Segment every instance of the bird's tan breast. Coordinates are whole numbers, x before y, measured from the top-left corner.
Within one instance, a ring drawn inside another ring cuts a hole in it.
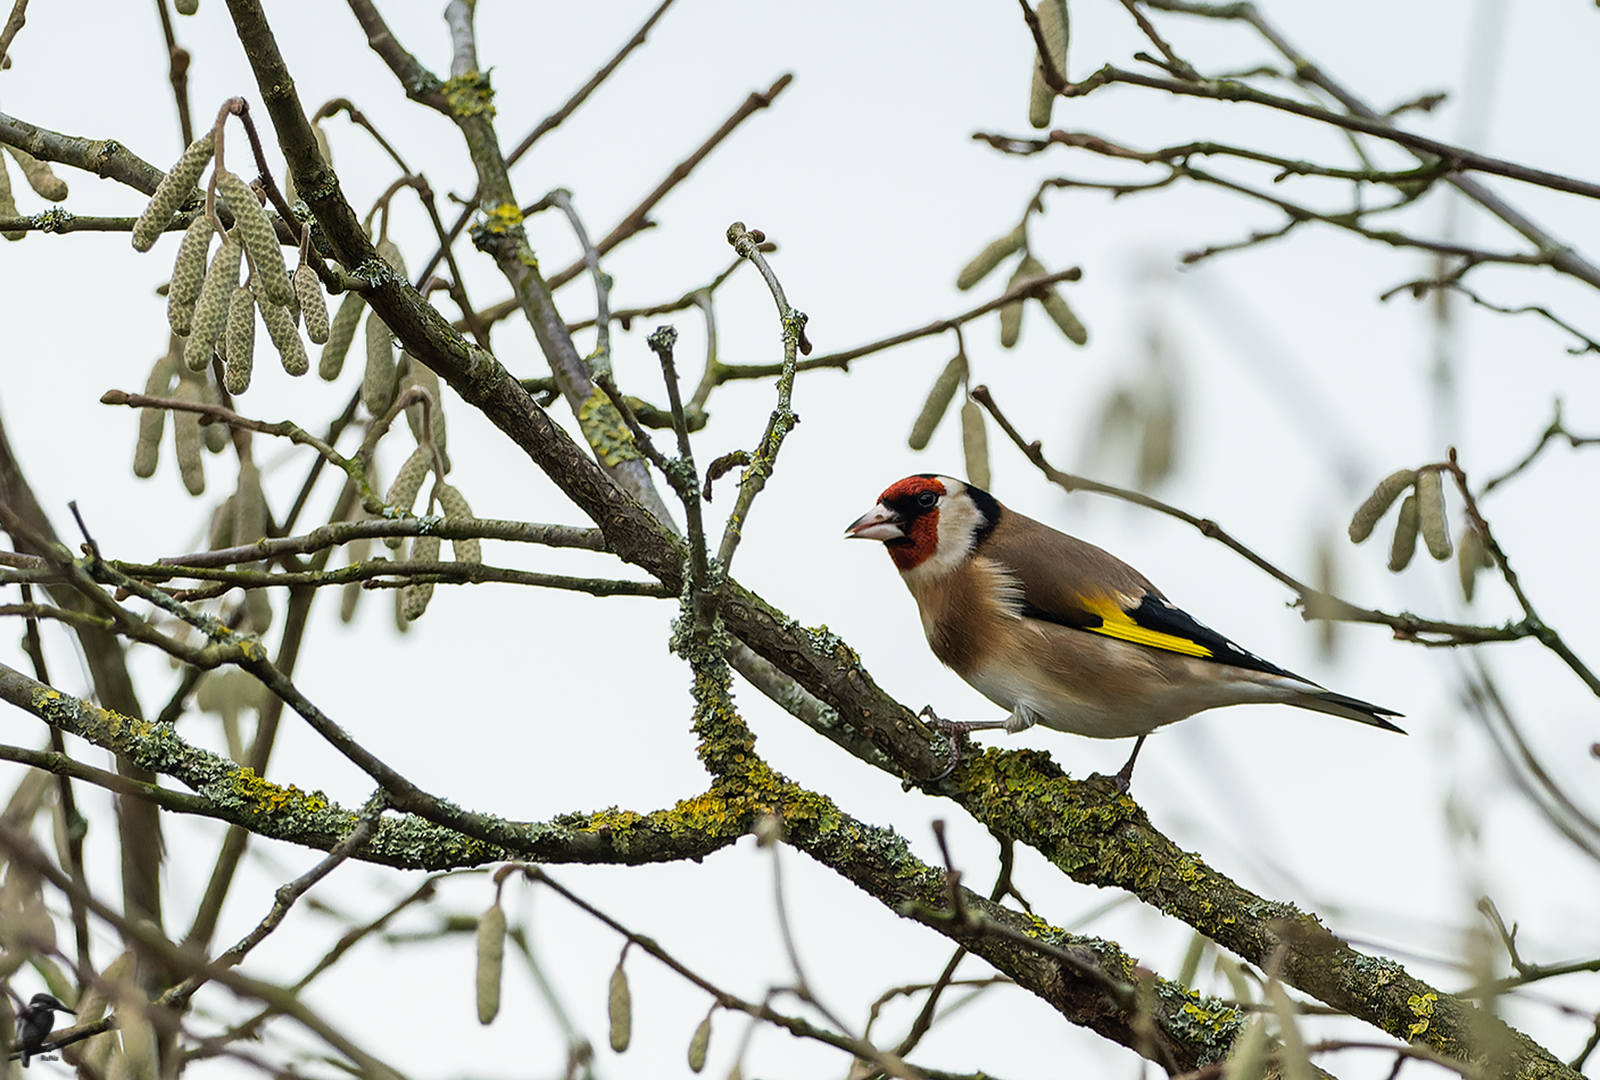
[[[1010,646],[1019,626],[1020,589],[1012,575],[990,559],[979,557],[967,560],[961,567],[934,580],[906,574],[906,583],[918,605],[927,640],[936,656],[963,677],[969,677]]]

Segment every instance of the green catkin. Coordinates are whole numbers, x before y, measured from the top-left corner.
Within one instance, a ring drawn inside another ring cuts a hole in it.
[[[1047,314],[1067,338],[1076,345],[1083,346],[1087,344],[1088,336],[1086,328],[1054,286],[1050,286],[1045,289],[1040,302]]]
[[[234,291],[229,307],[226,329],[226,362],[224,372],[224,385],[230,394],[238,395],[248,391],[252,375],[255,326],[255,297],[249,288],[241,286]]]
[[[1283,1080],[1315,1080],[1316,1071],[1310,1060],[1309,1052],[1298,1025],[1295,1007],[1280,982],[1274,979],[1268,982],[1267,995],[1277,1016],[1281,1045],[1279,1060]]]
[[[1420,531],[1430,555],[1437,561],[1448,560],[1452,553],[1452,544],[1445,512],[1441,476],[1439,470],[1426,470],[1419,474],[1416,485],[1416,494]]]
[[[241,178],[231,172],[219,171],[217,175],[217,190],[236,219],[236,226],[250,255],[266,297],[272,303],[285,307],[293,306],[296,300],[274,227],[250,186]]]
[[[4,162],[4,156],[0,154],[0,217],[13,218],[19,216],[15,203],[8,170]],[[10,241],[20,241],[28,235],[25,231],[7,231],[0,234]]]
[[[324,344],[328,341],[330,329],[326,305],[317,276],[308,264],[301,264],[293,274],[292,283],[308,336],[314,344]]]
[[[1049,316],[1068,339],[1080,346],[1087,344],[1087,331],[1053,285],[1044,288],[1041,303]],[[1026,256],[1020,263],[1011,285],[1027,279],[1047,276],[1048,272],[1043,265],[1031,256]]]
[[[167,297],[169,323],[173,332],[186,337],[190,332],[194,307],[201,291],[206,269],[206,257],[214,230],[210,218],[201,213],[192,221],[181,241],[175,261]]]
[[[405,593],[404,589],[393,590],[395,596],[393,609],[394,615],[395,627],[400,634],[406,634],[410,632],[411,626],[404,613]]]
[[[469,503],[458,489],[451,485],[441,482],[435,486],[435,494],[445,518],[472,518],[473,514]],[[454,561],[462,563],[482,564],[481,543],[477,537],[451,540]]]
[[[264,302],[260,306],[262,317],[286,374],[297,377],[309,372],[309,360],[290,309]]]
[[[231,445],[231,430],[227,425],[220,423],[201,423],[202,439],[206,449],[213,454],[220,454]],[[221,404],[221,396],[218,388],[211,383],[204,372],[196,377],[201,400],[211,404]]]
[[[1264,1017],[1257,1016],[1236,1039],[1232,1048],[1223,1074],[1226,1080],[1260,1080],[1264,1077],[1268,1047],[1268,1042]]]
[[[703,1070],[706,1062],[711,1034],[711,1018],[709,1013],[700,1023],[695,1030],[688,1048],[687,1059],[691,1071],[698,1074]]]
[[[1047,52],[1058,75],[1065,79],[1069,36],[1069,24],[1065,0],[1039,0],[1036,12]],[[1029,118],[1031,125],[1037,129],[1043,129],[1049,126],[1056,93],[1048,83],[1042,61],[1036,55],[1030,95]]]
[[[381,417],[393,402],[397,391],[397,364],[388,327],[375,312],[370,312],[366,322],[366,364],[362,387],[362,403],[373,417]]]
[[[1417,481],[1417,471],[1410,469],[1402,469],[1392,473],[1381,481],[1354,514],[1348,528],[1348,536],[1352,543],[1360,544],[1372,534],[1376,524],[1384,515],[1399,495]]]
[[[1419,517],[1416,495],[1408,495],[1402,503],[1392,540],[1388,568],[1393,572],[1399,573],[1407,567],[1414,556],[1419,528]]]
[[[1024,308],[1024,300],[1018,299],[1005,304],[1000,311],[1000,344],[1006,349],[1014,348],[1019,340]],[[1008,292],[1025,280],[1036,275],[1027,269],[1031,259],[1025,259],[1018,267],[1009,280],[1007,286]]]
[[[148,251],[170,222],[173,215],[186,200],[213,154],[213,137],[210,131],[185,149],[180,158],[160,182],[148,205],[136,222],[132,234],[133,247],[140,252]]]
[[[430,419],[431,433],[435,447],[442,452],[446,449],[447,441],[446,421],[444,415],[440,381],[433,371],[414,357],[404,354],[409,363],[406,376],[402,385],[414,385],[427,391],[433,400]],[[413,435],[418,441],[422,441],[422,429],[423,407],[419,404],[408,406],[405,411],[408,424]]]
[[[359,581],[351,581],[342,586],[341,603],[339,616],[342,623],[349,624],[354,618],[362,593],[365,591]],[[370,554],[371,546],[371,538],[361,538],[351,542],[347,547],[347,558],[350,565],[356,565],[366,560]]]
[[[198,0],[174,0],[174,6],[179,15],[192,16],[196,14],[198,6]]]
[[[319,376],[326,381],[334,381],[339,377],[365,306],[365,300],[358,292],[352,291],[346,293],[331,322],[328,338],[322,350],[319,363]]]
[[[139,425],[133,469],[137,477],[148,478],[154,474],[159,459],[159,444],[165,428],[166,409],[145,408],[140,410]],[[148,397],[166,397],[171,391],[176,374],[173,357],[171,351],[157,360],[146,381],[144,392]]]
[[[990,243],[970,262],[960,271],[956,283],[959,290],[967,291],[984,279],[1010,255],[1021,249],[1025,241],[1026,234],[1024,225],[1019,224],[1012,232]]]
[[[236,533],[235,495],[229,495],[216,509],[212,516],[208,537],[208,549],[213,551],[234,546]],[[201,709],[208,709],[202,703]]]
[[[423,482],[433,463],[433,456],[426,446],[418,446],[406,460],[397,473],[384,500],[398,513],[410,513]],[[393,550],[399,550],[404,538],[400,537],[385,537],[385,543]]]
[[[235,233],[228,233],[207,271],[195,309],[190,332],[184,351],[185,364],[190,371],[199,372],[209,366],[214,345],[226,322],[230,300],[239,283],[240,264],[243,248]]]
[[[610,978],[608,992],[609,1038],[611,1048],[618,1053],[626,1052],[631,1041],[631,994],[623,963],[620,959]]]
[[[1469,522],[1459,541],[1457,555],[1459,579],[1465,601],[1469,603],[1474,600],[1476,577],[1480,570],[1493,568],[1495,564],[1494,556],[1483,543],[1481,533]]]
[[[196,496],[203,494],[205,485],[199,418],[198,414],[188,411],[174,411],[173,420],[175,453],[182,481],[191,495]],[[181,400],[197,402],[201,400],[201,391],[193,381],[180,379],[175,389],[175,397]]]
[[[386,262],[402,280],[409,280],[405,261],[397,244],[385,237],[375,245],[376,254]]]
[[[54,173],[49,164],[33,157],[25,151],[12,146],[5,147],[16,160],[30,186],[41,198],[58,203],[66,199],[68,195],[68,185]]]
[[[990,485],[990,469],[986,429],[982,407],[970,400],[964,403],[961,412],[963,440],[967,479],[969,483],[986,491]]]
[[[241,546],[254,543],[265,537],[267,530],[267,507],[259,470],[251,458],[246,457],[241,462],[234,506],[234,525],[231,546]]]
[[[400,590],[400,613],[405,622],[409,623],[421,617],[430,602],[435,586],[431,581],[403,586]],[[419,536],[413,542],[409,561],[426,562],[438,562],[440,557],[441,540],[436,536]]]
[[[145,1010],[148,1006],[148,999],[136,988],[125,984],[121,989],[122,998],[115,1013],[122,1046],[123,1066],[122,1075],[131,1080],[157,1080],[159,1073],[158,1042],[155,1030]],[[114,1064],[110,1072],[118,1071]]]
[[[962,380],[967,374],[967,360],[964,353],[958,353],[947,365],[936,380],[914,424],[908,439],[908,444],[911,449],[919,451],[925,449],[946,412]]]
[[[476,1004],[480,1023],[486,1025],[494,1021],[499,1009],[507,920],[501,905],[497,901],[484,915],[480,921],[477,932]]]

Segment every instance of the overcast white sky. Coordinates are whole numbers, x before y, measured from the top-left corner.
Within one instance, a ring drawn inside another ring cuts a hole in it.
[[[1273,211],[1218,192],[1182,188],[1113,201],[1102,192],[1052,192],[1031,231],[1035,254],[1053,270],[1080,264],[1084,280],[1064,289],[1092,336],[1079,350],[1030,309],[1019,349],[1002,352],[992,316],[966,334],[974,374],[1060,467],[1077,467],[1105,395],[1140,374],[1151,327],[1166,333],[1184,398],[1176,474],[1157,495],[1216,521],[1291,573],[1310,575],[1313,551],[1387,471],[1441,458],[1449,436],[1480,481],[1524,454],[1561,398],[1571,430],[1600,434],[1598,362],[1542,320],[1461,310],[1454,342],[1459,407],[1442,415],[1429,385],[1435,342],[1428,306],[1378,294],[1428,271],[1428,261],[1310,226],[1286,240],[1180,271],[1180,253],[1279,224]],[[678,2],[643,49],[513,172],[522,204],[566,186],[593,234],[602,234],[751,92],[796,73],[773,109],[753,117],[655,211],[657,225],[606,259],[616,308],[665,301],[713,278],[731,259],[722,231],[738,218],[780,242],[773,264],[821,354],[954,314],[996,294],[1004,276],[960,295],[955,273],[981,246],[1012,227],[1043,177],[1145,175],[1064,151],[1009,159],[968,138],[976,129],[1024,134],[1031,45],[1014,5]],[[1596,869],[1527,808],[1458,699],[1462,657],[1391,642],[1382,628],[1348,627],[1336,662],[1322,657],[1284,589],[1179,522],[1050,486],[993,433],[993,492],[1006,503],[1121,554],[1199,618],[1281,665],[1406,714],[1409,738],[1273,706],[1210,713],[1162,734],[1145,749],[1133,790],[1158,827],[1265,896],[1295,901],[1448,988],[1464,981],[1427,959],[1457,956],[1481,889],[1521,924],[1524,955],[1543,962],[1600,954]],[[332,596],[319,600],[296,683],[370,748],[423,786],[476,809],[528,820],[613,804],[649,811],[704,788],[688,727],[687,670],[664,650],[671,604],[482,586],[441,592],[409,636],[396,637],[383,593],[343,628]],[[169,453],[150,482],[130,477],[135,415],[96,403],[106,388],[138,389],[167,339],[161,299],[177,237],[139,257],[123,235],[82,234],[0,247],[0,415],[35,490],[64,534],[75,498],[107,554],[138,560],[192,550],[232,479],[224,459],[210,459],[207,496],[185,495]],[[954,422],[920,455],[904,445],[913,416],[955,344],[944,336],[800,379],[794,404],[803,419],[747,529],[735,575],[798,620],[840,632],[889,692],[952,717],[995,712],[926,650],[911,600],[876,545],[841,543],[841,529],[902,474],[963,471]],[[1580,4],[1267,2],[1263,10],[1320,65],[1379,109],[1439,89],[1454,96],[1411,129],[1571,176],[1600,175],[1592,62],[1600,14]],[[565,1056],[554,1022],[513,965],[500,1022],[480,1031],[473,1015],[469,939],[388,954],[370,945],[312,994],[329,1015],[414,1076],[558,1074]],[[119,142],[163,168],[181,148],[152,4],[35,3],[0,85],[0,109],[51,129]],[[613,914],[747,997],[787,980],[764,855],[747,842],[700,865],[555,870]],[[1559,448],[1485,507],[1541,613],[1590,662],[1598,661],[1595,457]],[[298,1],[267,5],[307,111],[334,95],[352,98],[440,192],[471,193],[471,167],[450,123],[408,102],[342,6]],[[509,148],[604,61],[653,6],[622,3],[480,5],[480,64],[492,70],[502,142]],[[854,1021],[883,988],[936,976],[946,947],[792,852],[785,861],[800,948],[819,994]],[[992,874],[994,842],[943,802],[905,793],[744,688],[739,697],[770,763],[867,820],[896,826],[932,860],[931,819],[949,818],[956,855],[976,887]],[[1146,147],[1207,137],[1352,166],[1345,138],[1266,111],[1115,88],[1056,106],[1054,124]],[[994,991],[932,1033],[919,1060],[1010,1078],[1136,1068],[1135,1060],[1015,991]],[[1595,792],[1596,701],[1554,657],[1528,642],[1483,651],[1543,764],[1569,792]],[[481,516],[579,522],[547,481],[488,425],[447,394],[454,480]],[[1386,528],[1364,548],[1339,543],[1344,594],[1360,604],[1496,622],[1517,614],[1505,588],[1486,584],[1470,613],[1461,608],[1453,564],[1385,572]],[[604,984],[621,942],[548,894],[531,902],[535,941],[579,1028],[604,1045]],[[638,1032],[627,1056],[598,1050],[598,1075],[642,1078],[677,1069],[705,997],[639,955],[630,958]],[[260,101],[221,2],[179,21],[197,122],[235,93]],[[717,295],[724,361],[779,360],[778,327],[757,276],[743,270]],[[354,387],[284,377],[262,349],[243,413],[321,427]],[[272,775],[358,805],[367,780],[287,716]],[[1247,28],[1162,15],[1157,22],[1185,57],[1211,73],[1278,61]],[[1593,291],[1540,270],[1483,272],[1480,290],[1499,304],[1543,303],[1592,333],[1600,329]],[[1099,0],[1073,4],[1072,78],[1146,47],[1121,5]],[[313,863],[314,853],[260,844],[226,911],[219,941],[232,941],[266,912],[272,887]],[[221,829],[188,821],[169,825],[168,906],[180,934],[203,888]],[[1600,258],[1600,204],[1493,179],[1491,186],[1583,253]],[[724,386],[696,446],[701,461],[755,440],[773,400],[770,384]],[[1171,976],[1189,939],[1186,927],[1131,904],[1090,926]],[[340,932],[324,917],[300,910],[250,961],[265,976],[296,977]],[[346,194],[363,211],[394,176],[368,137],[337,117],[328,128]],[[1044,918],[1065,926],[1107,901],[1019,852],[1019,883]],[[839,1056],[765,1029],[756,1035],[746,1076],[842,1075]],[[415,886],[415,876],[348,866],[317,891],[339,909],[364,918]],[[381,4],[398,38],[436,72],[448,71],[449,43],[437,4]],[[1115,768],[1128,749],[1036,729],[1007,743],[1047,748],[1074,775]],[[643,339],[653,319],[613,338],[623,388],[659,401],[659,378]],[[77,214],[135,214],[141,196],[66,169]],[[1512,1017],[1564,1058],[1580,1048],[1589,1022],[1526,1007]],[[600,557],[485,544],[488,562],[609,574]],[[530,332],[510,321],[495,334],[497,356],[519,375],[546,372]],[[257,441],[280,514],[308,459]],[[564,267],[578,252],[565,226],[549,214],[530,225],[543,266]],[[414,268],[433,250],[423,213],[402,199],[393,229]],[[480,307],[507,294],[492,265],[463,243],[458,256]],[[161,656],[134,654],[152,713],[176,680]],[[97,816],[92,882],[114,896],[114,838]],[[704,341],[697,316],[678,315],[680,366],[695,378]],[[725,1075],[742,1022],[719,1015],[708,1074]],[[64,690],[85,689],[65,635],[50,634],[51,664]],[[1515,242],[1504,227],[1462,212],[1461,237],[1498,248]],[[447,904],[476,913],[491,897],[481,876],[448,887]],[[0,740],[40,744],[37,721],[5,710]],[[1437,197],[1401,220],[1408,232],[1438,229],[1446,210]],[[569,321],[593,311],[583,278],[558,296]],[[1338,206],[1338,188],[1286,185],[1283,195]],[[1339,1076],[1387,1069],[1386,1059],[1326,1061]],[[1546,991],[1597,1007],[1594,980]],[[214,721],[190,716],[185,735],[218,746]],[[27,667],[9,631],[0,661]],[[1378,162],[1403,168],[1405,154],[1370,146]],[[12,171],[24,213],[43,208]],[[1451,835],[1447,803],[1477,832]],[[1472,60],[1473,25],[1494,48]]]

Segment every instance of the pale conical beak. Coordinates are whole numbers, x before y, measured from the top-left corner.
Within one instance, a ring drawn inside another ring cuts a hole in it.
[[[855,521],[845,532],[845,538],[873,539],[883,541],[903,538],[907,535],[900,527],[900,517],[880,503],[870,511]]]

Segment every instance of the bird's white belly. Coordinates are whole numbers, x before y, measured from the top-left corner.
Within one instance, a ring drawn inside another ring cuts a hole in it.
[[[1115,739],[1143,735],[1179,718],[1166,711],[1123,707],[1113,708],[1073,692],[1071,688],[1032,677],[1025,671],[990,665],[963,678],[991,702],[1015,713],[1021,708],[1032,714],[1035,722],[1059,731],[1095,738]]]

